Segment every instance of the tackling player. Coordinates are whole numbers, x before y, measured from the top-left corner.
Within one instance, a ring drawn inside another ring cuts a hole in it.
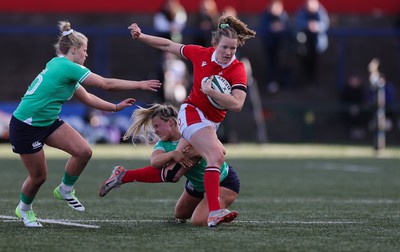
[[[169,176],[165,169],[165,165],[171,162],[177,162],[186,168],[191,168],[184,174],[187,179],[184,190],[175,207],[175,216],[180,222],[185,220],[191,218],[191,223],[196,226],[206,226],[208,215],[208,204],[204,197],[205,190],[204,185],[204,173],[207,165],[204,159],[198,159],[198,154],[188,145],[183,151],[175,150],[181,138],[177,120],[177,111],[171,106],[155,104],[149,108],[140,108],[135,110],[132,116],[133,123],[124,135],[125,140],[136,137],[141,131],[147,141],[147,136],[151,129],[160,139],[154,147],[151,157],[151,166],[131,170],[127,170],[120,166],[116,166],[112,172],[111,177],[103,182],[99,192],[100,197],[104,197],[107,193],[123,184],[133,182],[157,183],[168,182],[172,182],[173,177]],[[220,168],[221,173],[219,184],[219,197],[220,205],[224,208],[228,208],[234,201],[239,193],[240,183],[238,176],[231,166],[224,162]],[[220,219],[220,223],[233,221],[238,215],[236,211],[227,211],[224,218]]]

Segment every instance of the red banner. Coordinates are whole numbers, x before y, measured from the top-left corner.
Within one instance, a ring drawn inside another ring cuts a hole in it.
[[[87,13],[154,13],[160,9],[165,0],[153,0],[149,1],[137,0],[114,0],[110,1],[88,0],[69,0],[65,2],[50,0],[4,0],[0,5],[0,12],[13,13]],[[395,0],[321,0],[321,2],[330,13],[345,14],[370,14],[374,13],[391,14],[396,14],[400,13],[400,0]],[[233,6],[239,13],[244,14],[259,13],[268,5],[269,0],[215,0],[220,10],[222,10],[227,6]],[[305,0],[283,0],[286,9],[290,14],[297,10]],[[188,12],[197,12],[200,0],[179,0]]]

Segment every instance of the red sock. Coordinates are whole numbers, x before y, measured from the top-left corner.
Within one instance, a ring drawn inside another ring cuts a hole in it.
[[[219,194],[220,172],[219,168],[215,167],[207,167],[205,171],[204,178],[204,183],[206,194],[208,204],[209,208],[209,212],[220,209]]]
[[[139,168],[140,169],[127,170],[123,178],[122,179],[122,183],[135,182],[155,183],[159,183],[163,182],[161,178],[161,169],[157,169],[151,166],[145,166],[147,167]]]

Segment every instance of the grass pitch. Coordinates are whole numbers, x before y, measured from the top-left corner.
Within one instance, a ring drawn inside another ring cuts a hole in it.
[[[82,213],[73,210],[64,203],[53,198],[52,191],[60,182],[67,156],[48,148],[48,179],[35,199],[34,209],[45,228],[39,229],[27,229],[15,218],[14,211],[18,203],[20,187],[26,176],[26,171],[17,155],[11,154],[7,145],[0,147],[0,245],[0,251],[236,251],[400,251],[400,170],[399,165],[400,149],[388,149],[377,158],[370,147],[285,145],[247,146],[227,146],[228,153],[227,160],[237,171],[241,179],[241,193],[231,209],[239,210],[239,218],[234,222],[219,226],[215,231],[204,227],[192,227],[190,223],[176,224],[173,217],[174,205],[183,189],[183,180],[175,184],[148,184],[136,183],[126,184],[102,198],[98,198],[98,188],[103,180],[108,177],[114,165],[118,164],[130,169],[147,165],[151,148],[124,146],[95,146],[93,158],[76,184],[77,195],[87,210]]]

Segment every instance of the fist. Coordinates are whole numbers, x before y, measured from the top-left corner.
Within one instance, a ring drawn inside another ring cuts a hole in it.
[[[128,28],[131,32],[131,35],[133,39],[135,39],[139,38],[139,37],[141,34],[141,30],[139,26],[135,23],[131,24]]]

